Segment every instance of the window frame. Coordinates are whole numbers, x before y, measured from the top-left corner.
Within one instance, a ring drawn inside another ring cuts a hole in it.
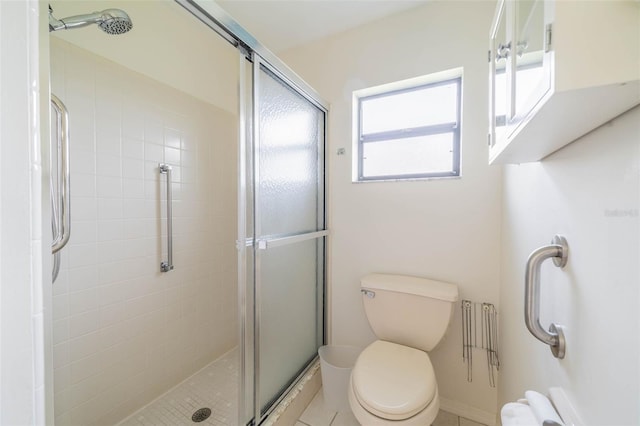
[[[381,90],[371,94],[360,96],[356,94],[354,99],[357,103],[357,123],[355,129],[357,163],[357,169],[354,182],[413,180],[418,180],[440,178],[456,178],[461,176],[461,137],[462,93],[462,74],[458,73],[453,77],[450,73],[448,76],[427,82],[422,82],[397,89]],[[456,122],[441,123],[404,129],[397,129],[363,135],[362,131],[363,119],[363,102],[373,99],[386,97],[451,84],[452,82],[457,86],[456,111]],[[363,176],[364,150],[364,144],[383,141],[403,139],[413,137],[437,135],[438,134],[451,133],[453,137],[452,168],[451,172],[431,172],[407,174],[368,176]]]

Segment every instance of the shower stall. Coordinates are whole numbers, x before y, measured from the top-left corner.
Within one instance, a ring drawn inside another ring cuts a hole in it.
[[[125,425],[168,424],[257,425],[264,422],[297,381],[317,365],[317,348],[325,342],[325,257],[327,232],[325,218],[325,135],[327,107],[318,95],[212,2],[205,0],[101,1],[51,0],[49,53],[51,94],[68,112],[70,191],[63,190],[63,175],[60,107],[51,107],[52,216],[59,217],[64,210],[70,223],[68,244],[58,252],[57,273],[51,288],[53,405],[56,425]]]

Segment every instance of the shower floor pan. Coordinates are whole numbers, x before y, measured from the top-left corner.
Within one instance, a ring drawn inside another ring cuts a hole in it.
[[[200,425],[233,426],[237,425],[238,371],[238,354],[237,349],[233,349],[208,365],[151,403],[136,412],[121,422],[116,426],[177,426]],[[211,410],[211,414],[206,418],[207,410],[201,410],[207,408]]]

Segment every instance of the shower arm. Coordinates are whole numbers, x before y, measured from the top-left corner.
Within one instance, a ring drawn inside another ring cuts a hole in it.
[[[79,28],[91,25],[104,20],[102,12],[95,12],[90,14],[73,16],[58,20],[52,15],[52,11],[50,8],[49,19],[49,23],[50,31],[55,31],[63,29],[68,29]]]

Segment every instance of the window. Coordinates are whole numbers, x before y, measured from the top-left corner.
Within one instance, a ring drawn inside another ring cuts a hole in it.
[[[355,131],[354,181],[394,180],[460,176],[460,162],[461,70],[454,70],[412,80],[360,91],[354,93],[354,115],[357,119]]]

